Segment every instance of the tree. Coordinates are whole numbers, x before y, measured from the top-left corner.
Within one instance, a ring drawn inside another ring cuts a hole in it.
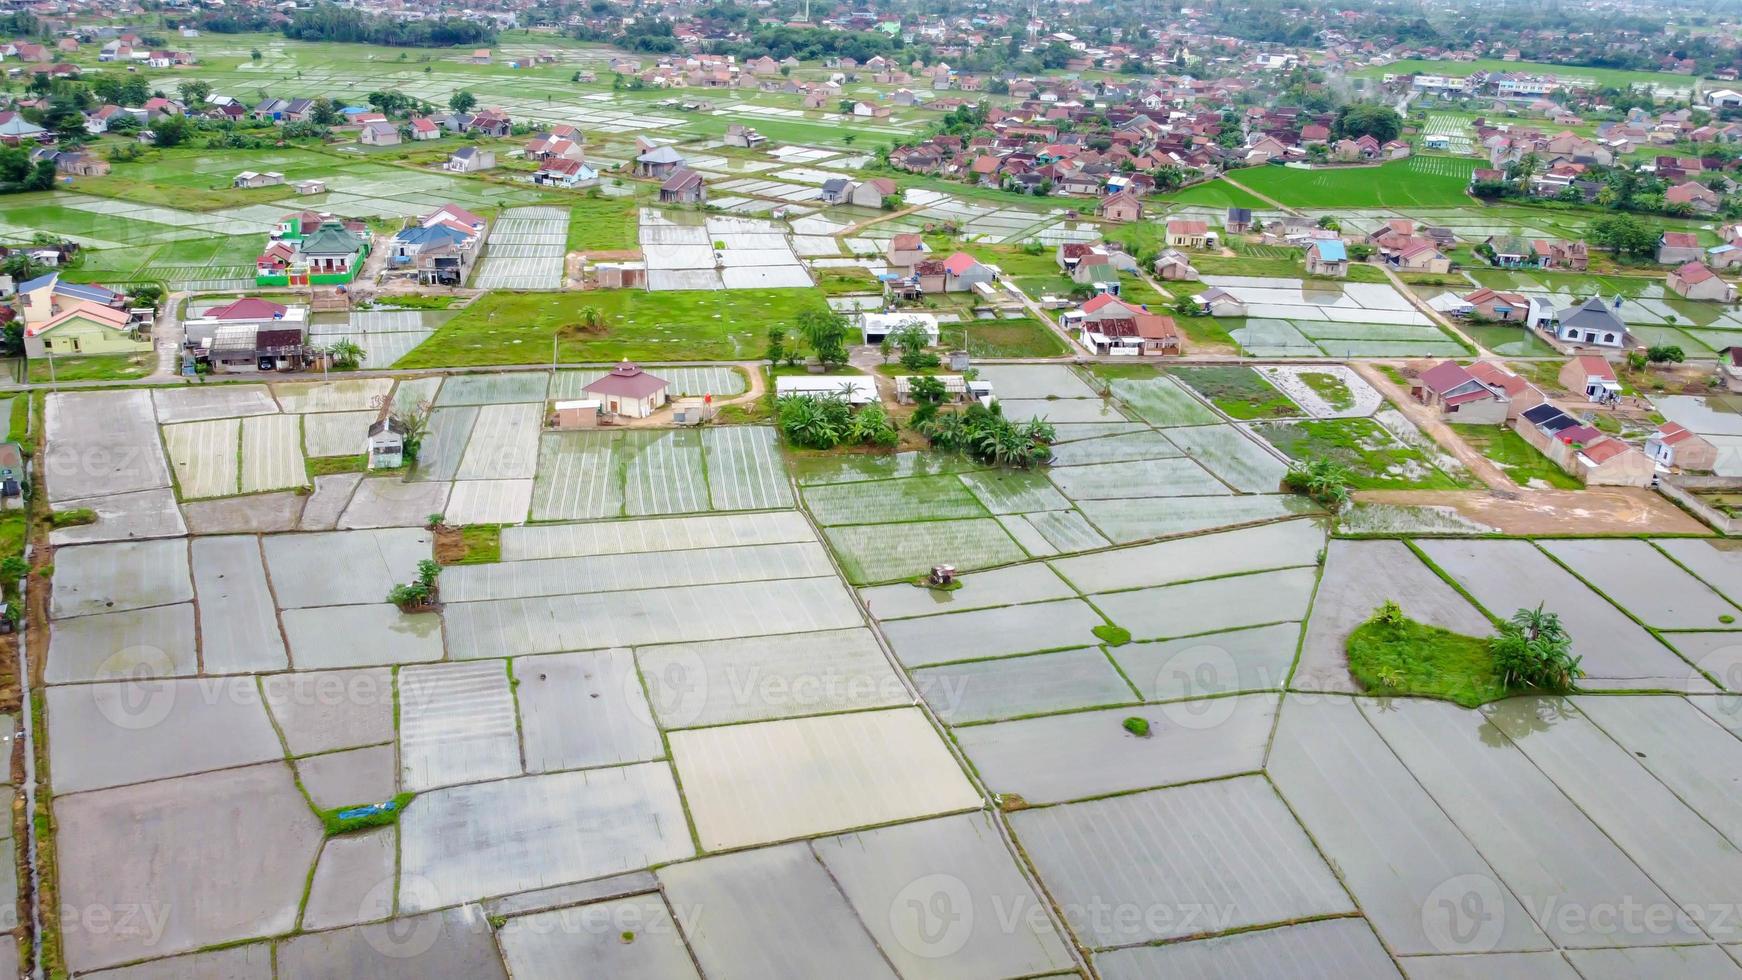
[[[341,119],[342,113],[331,99],[323,96],[315,99],[310,108],[310,121],[321,126],[331,126],[337,124]]]
[[[171,113],[167,113],[155,120],[150,129],[154,145],[161,148],[173,147],[184,143],[192,131],[192,124],[183,116]]]
[[[1654,253],[1660,236],[1638,218],[1627,214],[1605,215],[1593,221],[1589,227],[1587,237],[1594,244],[1609,248],[1613,254],[1645,255]]]
[[[42,125],[55,133],[58,139],[63,143],[76,145],[89,137],[83,114],[72,99],[58,96],[52,100],[49,108],[42,118]]]
[[[1490,644],[1496,667],[1508,688],[1538,688],[1553,691],[1567,691],[1584,673],[1581,666],[1582,658],[1571,654],[1571,639],[1555,613],[1548,612],[1540,605],[1534,609],[1520,609],[1505,623]]]
[[[205,81],[196,79],[192,79],[179,84],[178,89],[182,102],[191,108],[204,104],[211,92],[211,84]]]
[[[1352,474],[1344,465],[1328,458],[1320,457],[1291,468],[1284,478],[1284,485],[1291,490],[1305,495],[1334,515],[1345,509],[1352,500]]]
[[[846,348],[847,324],[845,318],[838,313],[825,307],[811,307],[800,313],[797,320],[797,327],[821,365],[826,369],[845,365],[848,359]]]
[[[1671,363],[1682,363],[1685,358],[1683,349],[1676,345],[1653,345],[1646,351],[1646,357],[1649,362],[1654,364]]]
[[[1355,139],[1368,134],[1381,143],[1397,139],[1402,130],[1403,120],[1395,110],[1388,106],[1371,103],[1350,103],[1339,107],[1332,129],[1335,136],[1341,138]]]
[[[901,352],[901,362],[907,369],[917,371],[939,365],[939,358],[926,350],[931,338],[925,329],[915,324],[910,324],[901,328],[894,333],[894,342]]]
[[[342,370],[349,370],[357,368],[366,357],[366,352],[355,341],[345,338],[335,342],[328,348],[327,353],[333,360],[333,367]]]
[[[390,417],[405,429],[402,438],[402,452],[405,462],[413,464],[417,461],[422,442],[427,437],[432,406],[428,400],[422,400],[413,405],[393,411]]]
[[[772,364],[776,366],[786,357],[785,335],[785,330],[779,327],[771,327],[767,335],[768,342],[764,357]]]
[[[895,349],[895,337],[893,333],[886,333],[879,343],[878,348],[884,364],[888,364],[892,356]]]
[[[467,90],[461,89],[451,95],[448,104],[450,110],[456,113],[467,113],[477,105],[477,98]]]
[[[257,48],[253,48],[250,53],[250,57],[253,62],[257,63],[261,61],[263,56],[262,52]]]

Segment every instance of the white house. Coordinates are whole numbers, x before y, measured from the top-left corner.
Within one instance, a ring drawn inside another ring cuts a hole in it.
[[[884,337],[896,334],[910,327],[918,327],[927,333],[927,346],[936,346],[939,342],[939,325],[935,315],[910,311],[866,312],[861,314],[862,339],[864,344],[873,345],[881,343]]]
[[[803,375],[799,376],[783,376],[775,378],[777,398],[792,395],[810,397],[844,397],[851,405],[864,405],[878,400],[875,382],[870,377],[861,375]]]

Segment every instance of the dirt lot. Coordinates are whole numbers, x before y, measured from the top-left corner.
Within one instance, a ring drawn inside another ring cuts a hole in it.
[[[1366,491],[1355,494],[1359,502],[1451,507],[1466,517],[1510,534],[1565,534],[1712,533],[1709,528],[1654,492],[1642,488],[1596,487],[1575,491],[1522,489],[1506,495],[1481,491]]]

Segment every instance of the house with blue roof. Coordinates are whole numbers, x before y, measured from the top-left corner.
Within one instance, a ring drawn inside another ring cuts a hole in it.
[[[1306,270],[1308,275],[1339,278],[1347,277],[1349,269],[1349,256],[1344,242],[1336,239],[1319,239],[1313,241],[1306,251]]]

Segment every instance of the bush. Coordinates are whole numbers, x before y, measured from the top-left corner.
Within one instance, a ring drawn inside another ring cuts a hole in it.
[[[1685,355],[1681,347],[1674,345],[1654,345],[1649,347],[1646,353],[1647,360],[1654,364],[1667,363],[1680,363],[1684,361]]]
[[[1142,717],[1133,716],[1125,718],[1122,722],[1122,728],[1133,735],[1140,737],[1148,737],[1150,733],[1150,723]]]
[[[916,413],[915,428],[928,438],[934,448],[961,453],[991,465],[1028,468],[1045,463],[1052,458],[1051,442],[1056,438],[1056,430],[1043,419],[1033,418],[1025,423],[1017,424],[1004,417],[998,402],[989,408],[979,403],[972,403],[963,411],[941,412],[921,421]]]
[[[1284,477],[1283,485],[1291,491],[1307,496],[1333,515],[1341,513],[1351,502],[1353,477],[1348,468],[1330,459],[1318,458],[1304,464],[1292,467]]]
[[[823,450],[846,444],[891,447],[899,441],[899,435],[895,424],[881,404],[868,404],[855,412],[843,396],[812,397],[800,395],[788,395],[777,400],[777,421],[788,441],[798,447]]]
[[[1540,605],[1534,609],[1520,609],[1503,625],[1491,644],[1496,666],[1507,686],[1514,688],[1534,688],[1557,692],[1569,690],[1584,673],[1581,666],[1582,658],[1571,653],[1571,638],[1555,613],[1548,612]]]

